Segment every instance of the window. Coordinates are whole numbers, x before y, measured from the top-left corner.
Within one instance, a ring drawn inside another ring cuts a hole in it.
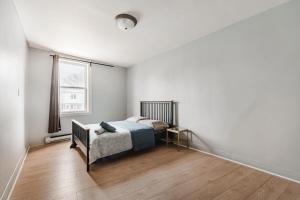
[[[60,59],[59,61],[60,95],[60,110],[61,114],[68,114],[85,113],[89,112],[89,74],[89,64],[81,62],[74,61],[66,59]]]

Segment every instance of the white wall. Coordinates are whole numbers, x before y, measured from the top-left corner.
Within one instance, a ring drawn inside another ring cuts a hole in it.
[[[92,112],[90,115],[62,117],[61,119],[62,127],[62,133],[71,133],[71,120],[76,119],[83,123],[95,123],[103,121],[118,120],[124,119],[126,115],[126,98],[125,94],[126,90],[126,68],[115,67],[113,68],[103,66],[93,65],[91,70],[92,90]],[[30,48],[29,55],[29,59],[27,83],[27,102],[26,106],[27,112],[26,116],[28,125],[27,130],[29,134],[29,141],[30,145],[42,144],[46,135],[47,137],[50,97],[50,90],[52,67],[52,57],[49,56],[51,52]]]
[[[155,57],[128,70],[127,85],[128,98],[127,103],[128,115],[139,114],[138,100],[174,100],[178,102],[178,115],[179,125],[190,129],[195,133],[192,146],[283,175],[300,181],[300,133],[300,22],[300,1],[296,0],[286,4],[232,26],[157,57]]]
[[[24,95],[25,75],[25,71],[27,55],[27,44],[14,6],[11,0],[1,0],[0,3],[0,85],[1,89],[0,106],[0,184],[0,198],[6,199],[15,177],[13,173],[19,161],[24,155],[26,148],[26,137],[25,130],[24,109],[25,99]]]

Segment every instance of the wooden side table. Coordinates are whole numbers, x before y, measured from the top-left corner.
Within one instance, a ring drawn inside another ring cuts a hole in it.
[[[166,145],[171,142],[176,144],[179,145],[180,145],[180,135],[186,133],[187,137],[187,148],[191,147],[190,146],[190,142],[189,135],[190,132],[190,137],[192,140],[192,134],[188,129],[177,127],[173,127],[175,128],[168,128],[167,130],[166,137],[165,142],[166,140]],[[177,135],[177,138],[173,140],[170,140],[169,137],[169,133],[173,133]]]

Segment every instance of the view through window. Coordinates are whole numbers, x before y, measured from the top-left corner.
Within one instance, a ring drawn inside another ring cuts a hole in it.
[[[74,61],[65,59],[59,59],[59,66],[60,88],[60,111],[62,114],[71,113],[81,113],[88,112],[88,63],[78,62]]]

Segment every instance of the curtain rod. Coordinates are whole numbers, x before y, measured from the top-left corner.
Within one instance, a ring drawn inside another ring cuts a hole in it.
[[[62,56],[58,56],[61,58],[72,60],[77,61],[88,63],[93,64],[106,66],[111,67],[115,67],[115,66],[107,64],[101,63],[90,61],[80,59],[68,57]],[[56,55],[50,55],[52,57]]]

